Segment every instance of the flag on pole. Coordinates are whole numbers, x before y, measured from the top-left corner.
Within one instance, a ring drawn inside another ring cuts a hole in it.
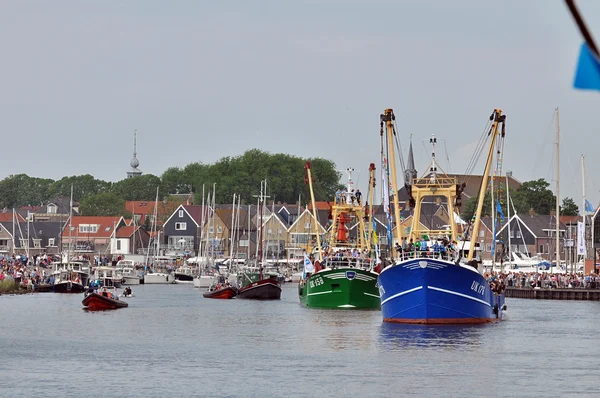
[[[306,273],[309,272],[314,272],[314,266],[307,254],[304,254],[304,264],[303,275],[303,279],[306,279]]]
[[[578,63],[573,84],[575,88],[591,90],[600,90],[600,61],[596,55],[592,52],[586,43],[583,43],[581,47]]]
[[[583,256],[587,255],[586,254],[585,242],[584,233],[584,223],[582,222],[578,222],[577,225],[577,254]]]
[[[501,221],[504,221],[504,216],[501,205],[499,201],[497,201],[496,210],[499,216]]]
[[[590,213],[594,213],[595,211],[595,210],[592,204],[586,199],[585,202],[585,211]]]

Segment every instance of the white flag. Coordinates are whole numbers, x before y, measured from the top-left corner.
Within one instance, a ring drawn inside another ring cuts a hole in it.
[[[313,264],[307,255],[305,253],[304,258],[304,272],[314,272],[315,269]]]
[[[582,222],[578,222],[577,225],[577,254],[583,256],[587,255],[586,254],[585,241],[585,230],[584,223]]]

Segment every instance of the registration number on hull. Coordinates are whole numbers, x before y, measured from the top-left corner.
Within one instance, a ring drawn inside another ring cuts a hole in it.
[[[313,279],[309,281],[309,285],[311,289],[312,288],[325,284],[324,283],[323,279],[319,276],[319,277]]]

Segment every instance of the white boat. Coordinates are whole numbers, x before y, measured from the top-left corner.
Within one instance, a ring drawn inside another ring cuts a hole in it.
[[[192,284],[193,282],[194,277],[193,272],[193,268],[186,266],[185,266],[177,268],[174,272],[174,276],[176,281],[176,283]]]
[[[144,284],[171,284],[175,283],[175,278],[174,276],[170,274],[157,272],[158,273],[149,273],[144,275]]]
[[[135,263],[131,260],[120,260],[116,266],[119,270],[122,276],[123,280],[122,285],[138,285],[143,282],[143,278],[140,274],[135,268]]]
[[[196,276],[193,280],[193,284],[195,288],[207,289],[211,286],[213,279],[213,277],[208,275],[198,275],[200,276]]]
[[[101,266],[94,268],[94,280],[98,281],[99,280],[102,287],[111,287],[120,288],[124,279],[117,268],[110,266]]]

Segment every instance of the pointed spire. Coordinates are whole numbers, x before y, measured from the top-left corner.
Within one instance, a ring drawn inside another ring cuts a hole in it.
[[[130,165],[132,169],[131,171],[127,172],[127,177],[129,178],[142,175],[142,172],[137,168],[139,165],[139,161],[137,158],[137,129],[135,129],[134,132],[134,140],[133,157],[130,163]]]
[[[410,136],[410,142],[409,146],[408,159],[404,177],[405,177],[405,184],[411,185],[413,179],[417,177],[417,171],[415,165],[413,148],[412,141],[412,133]]]

